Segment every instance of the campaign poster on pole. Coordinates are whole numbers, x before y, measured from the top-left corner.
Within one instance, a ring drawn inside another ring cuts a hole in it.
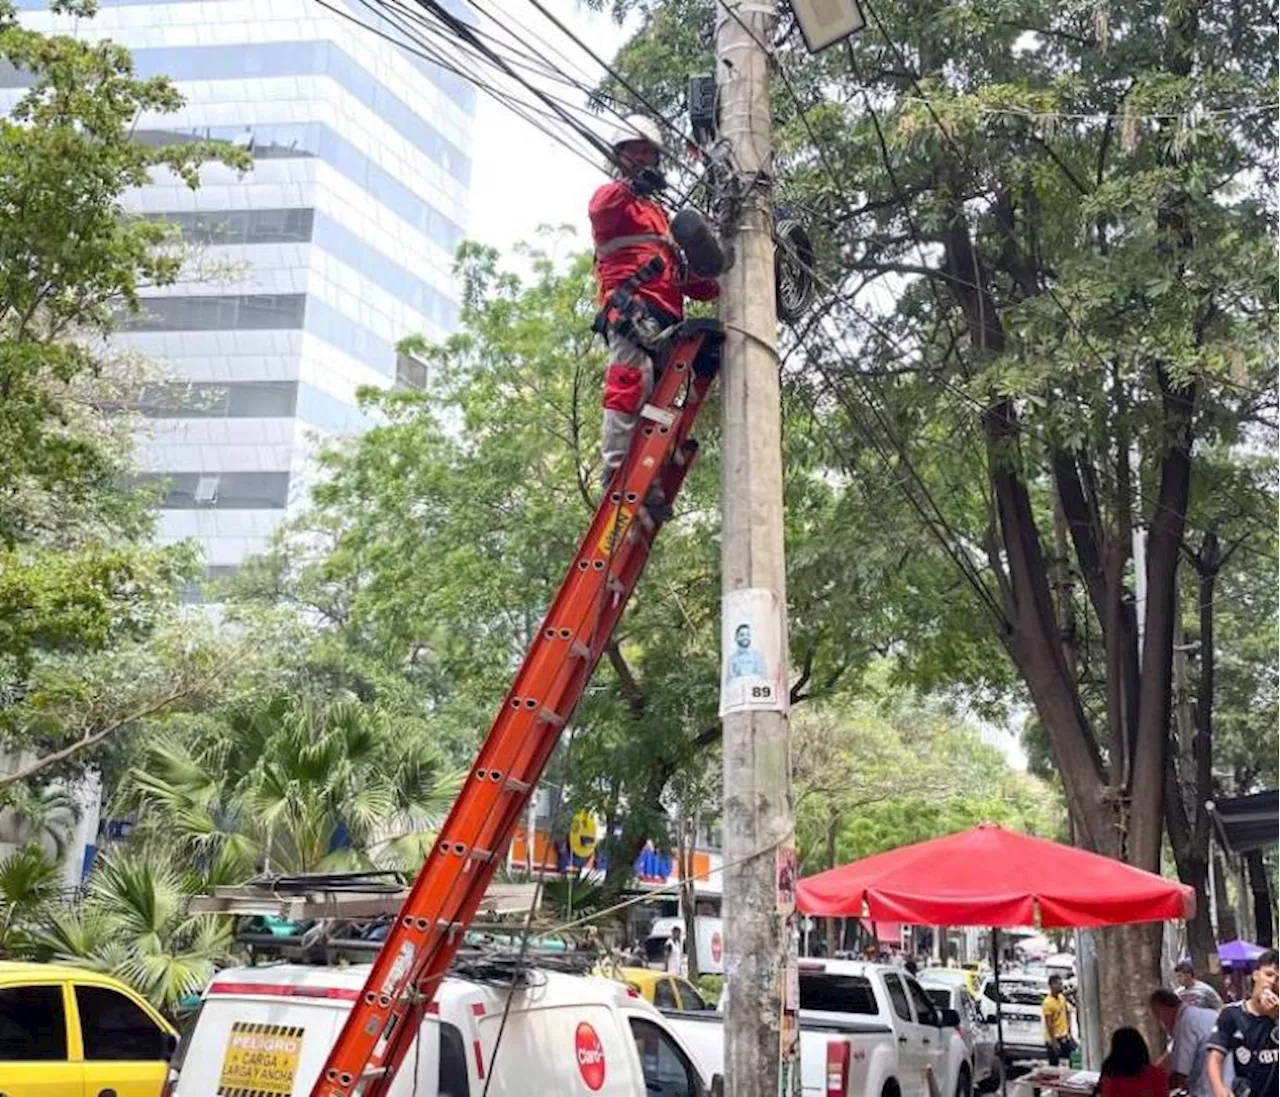
[[[783,610],[775,593],[764,588],[746,588],[725,593],[722,618],[722,652],[720,716],[751,711],[788,711],[788,701],[783,636]]]

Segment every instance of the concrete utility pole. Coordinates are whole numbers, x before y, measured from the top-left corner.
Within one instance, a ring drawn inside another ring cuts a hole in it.
[[[727,1002],[725,1029],[726,1093],[731,1097],[777,1097],[800,1092],[796,960],[791,918],[794,908],[794,857],[788,733],[788,660],[784,552],[780,388],[776,330],[768,44],[774,36],[775,0],[747,0],[716,8],[716,79],[719,102],[719,134],[728,144],[742,197],[728,234],[737,261],[722,279],[721,316],[726,328],[721,387],[723,406],[722,572],[723,576],[721,714],[723,720],[725,869],[724,887]]]

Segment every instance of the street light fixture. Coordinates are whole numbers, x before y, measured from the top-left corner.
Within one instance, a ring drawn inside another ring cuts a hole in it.
[[[865,25],[865,20],[856,0],[791,0],[791,6],[798,22],[808,50],[816,54],[862,29]]]

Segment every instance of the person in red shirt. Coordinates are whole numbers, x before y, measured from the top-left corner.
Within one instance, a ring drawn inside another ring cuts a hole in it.
[[[663,141],[656,123],[642,116],[630,116],[614,135],[612,146],[616,156],[616,178],[598,188],[590,200],[589,213],[595,250],[595,272],[601,304],[653,257],[662,260],[662,269],[656,276],[631,290],[660,330],[681,321],[685,297],[710,301],[720,294],[716,280],[692,274],[671,234],[667,213],[653,196],[666,186],[660,168]],[[641,409],[650,397],[654,383],[654,364],[650,353],[631,338],[611,329],[607,334],[609,359],[603,387],[602,486],[606,488],[626,455]],[[670,516],[664,500],[650,500],[650,511],[656,519]]]
[[[1098,1094],[1102,1097],[1169,1097],[1169,1078],[1165,1072],[1151,1063],[1149,1049],[1143,1036],[1136,1028],[1122,1026],[1113,1033],[1109,1052],[1101,1067]]]

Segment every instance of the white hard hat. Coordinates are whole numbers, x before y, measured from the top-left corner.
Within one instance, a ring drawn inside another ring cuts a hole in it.
[[[609,144],[615,149],[628,142],[644,141],[652,145],[661,152],[663,148],[662,134],[658,126],[652,119],[642,115],[630,115],[613,131]]]

